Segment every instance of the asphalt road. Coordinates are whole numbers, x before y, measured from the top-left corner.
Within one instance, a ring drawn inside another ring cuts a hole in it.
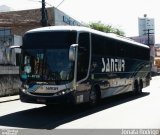
[[[143,94],[139,96],[135,96],[131,93],[118,96],[110,98],[103,100],[101,104],[94,108],[90,108],[86,105],[82,105],[74,107],[63,106],[59,107],[48,108],[44,105],[21,103],[18,99],[18,101],[5,102],[0,104],[0,129],[12,128],[21,129],[51,129],[110,129],[114,129],[139,128],[148,129],[146,128],[156,129],[160,129],[160,76],[153,78],[149,87],[143,89]]]

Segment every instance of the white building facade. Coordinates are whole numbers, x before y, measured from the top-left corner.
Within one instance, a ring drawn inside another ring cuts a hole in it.
[[[150,45],[154,45],[155,43],[155,35],[154,37],[155,33],[155,26],[154,19],[152,18],[148,18],[146,14],[145,14],[143,18],[138,18],[139,35],[139,37],[143,38],[144,39],[146,40],[142,42],[145,42],[143,43]]]

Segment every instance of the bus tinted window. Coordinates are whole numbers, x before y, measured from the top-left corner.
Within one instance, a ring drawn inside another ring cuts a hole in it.
[[[116,47],[116,51],[117,57],[125,57],[126,53],[126,44],[123,42],[117,40],[116,42],[115,40]]]
[[[134,58],[134,55],[135,51],[133,45],[126,44],[125,49],[126,47],[126,49],[125,53],[127,58]]]
[[[105,50],[104,48],[105,52],[105,55],[112,56],[112,57],[115,56],[116,50],[116,44],[114,40],[109,38],[105,38]]]
[[[105,53],[104,48],[105,50],[104,46],[105,48],[105,43],[103,37],[96,35],[93,34],[92,37],[92,49],[94,53],[92,54],[99,55],[103,55],[101,56],[105,55]]]
[[[93,34],[92,35],[92,51],[94,55],[104,56],[108,55],[109,56],[115,56],[115,41],[112,40],[112,39],[97,35]]]
[[[29,33],[24,36],[23,43],[23,47],[26,48],[37,48],[41,49],[48,48],[64,48],[68,47],[72,44],[76,43],[76,34],[77,36],[76,32],[72,31],[74,32],[69,32],[65,31],[67,32],[62,31],[64,32],[60,32],[56,31],[54,32],[50,31],[52,32],[45,32],[33,33]]]

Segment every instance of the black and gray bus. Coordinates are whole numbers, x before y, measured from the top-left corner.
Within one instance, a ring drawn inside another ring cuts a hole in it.
[[[22,83],[20,90],[20,98],[21,102],[47,104],[45,105],[66,103],[71,104],[78,104],[87,102],[91,104],[96,104],[100,99],[132,91],[137,94],[141,93],[143,88],[148,86],[150,82],[150,50],[148,46],[136,42],[129,39],[112,34],[100,32],[92,29],[79,26],[53,26],[49,27],[46,27],[34,29],[24,33],[21,57],[20,72],[20,76]]]

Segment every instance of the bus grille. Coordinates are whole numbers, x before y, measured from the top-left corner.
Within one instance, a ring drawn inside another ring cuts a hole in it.
[[[38,96],[54,96],[54,94],[52,93],[34,93],[30,92],[30,94]]]

